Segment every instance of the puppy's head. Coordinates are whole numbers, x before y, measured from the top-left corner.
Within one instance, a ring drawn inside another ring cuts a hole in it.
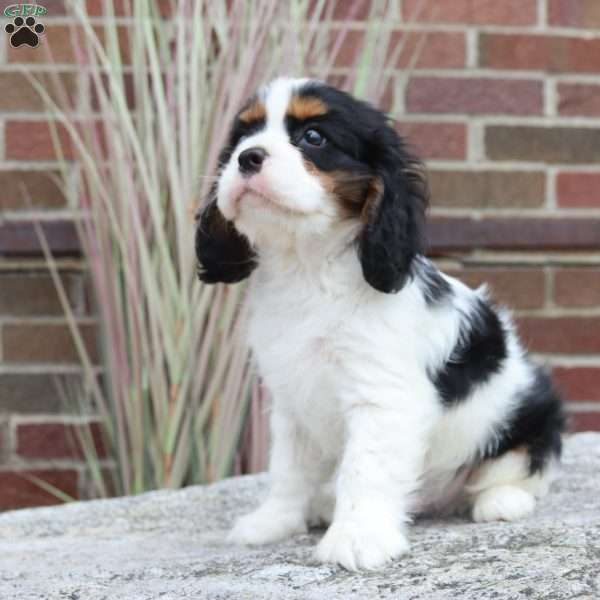
[[[324,238],[344,229],[355,233],[357,253],[365,280],[381,292],[396,292],[405,284],[413,257],[423,250],[423,221],[427,195],[420,163],[407,152],[402,141],[381,112],[341,91],[317,81],[278,79],[259,91],[238,113],[226,147],[220,157],[221,170],[207,206],[199,213],[196,243],[200,279],[208,283],[241,281],[250,274],[258,262],[256,250],[302,237]]]

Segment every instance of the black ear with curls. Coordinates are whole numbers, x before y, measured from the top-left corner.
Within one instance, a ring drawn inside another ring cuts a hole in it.
[[[377,182],[378,193],[365,206],[363,214],[366,223],[359,239],[359,255],[365,280],[374,288],[385,293],[397,292],[402,288],[410,274],[411,263],[414,257],[424,251],[424,216],[427,205],[428,193],[420,162],[405,151],[403,142],[391,127],[386,126],[373,134],[374,141],[372,154],[378,175]]]
[[[197,216],[197,225],[195,241],[195,246],[198,263],[198,275],[201,281],[211,284],[220,282],[227,283],[236,283],[248,277],[257,265],[256,256],[250,245],[248,239],[237,231],[232,222],[226,220],[217,205],[216,200],[212,200]]]

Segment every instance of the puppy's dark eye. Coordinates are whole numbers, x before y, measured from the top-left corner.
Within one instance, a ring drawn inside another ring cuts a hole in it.
[[[324,135],[319,131],[315,129],[308,129],[304,134],[302,140],[312,146],[318,146],[316,147],[322,146],[326,143],[326,139]]]

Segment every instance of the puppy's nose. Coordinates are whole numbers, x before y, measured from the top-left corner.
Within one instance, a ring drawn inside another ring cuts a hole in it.
[[[240,172],[246,175],[256,174],[260,171],[264,161],[267,156],[267,152],[261,147],[253,147],[243,151],[238,158]]]

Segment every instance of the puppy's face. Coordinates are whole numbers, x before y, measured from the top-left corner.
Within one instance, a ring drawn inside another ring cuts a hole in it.
[[[217,205],[222,214],[254,243],[309,234],[326,235],[330,229],[348,218],[359,216],[369,198],[374,199],[378,187],[376,169],[368,162],[369,134],[355,122],[361,107],[358,102],[336,90],[308,81],[279,79],[263,89],[243,107],[236,118],[230,138],[226,162],[218,181]]]
[[[196,243],[201,279],[209,283],[238,281],[249,275],[257,263],[257,250],[302,236],[331,236],[340,226],[356,233],[356,246],[365,278],[374,287],[384,292],[396,291],[403,286],[413,256],[420,251],[421,223],[426,200],[424,187],[416,161],[406,153],[402,142],[381,112],[341,91],[316,81],[278,79],[262,89],[242,107],[234,122],[228,144],[220,155],[221,170],[209,204],[200,215]]]

